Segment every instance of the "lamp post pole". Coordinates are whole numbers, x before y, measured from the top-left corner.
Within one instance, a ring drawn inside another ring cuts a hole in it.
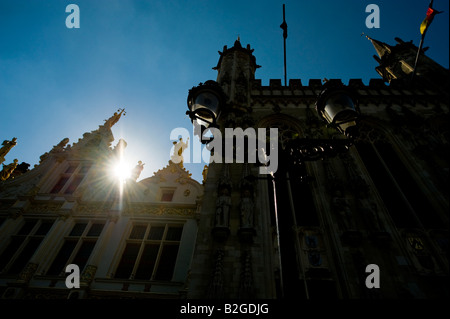
[[[290,202],[292,216],[293,222],[295,229],[294,228],[295,233],[296,243],[299,250],[300,252],[301,246],[299,240],[299,238],[297,232],[297,223],[294,204],[292,194],[289,172],[286,172],[286,176],[288,193]],[[301,256],[297,256],[298,263],[302,273],[306,299],[309,300],[309,292],[306,277],[304,266],[301,260]]]
[[[272,171],[271,175],[273,191],[274,209],[275,220],[276,226],[276,232],[277,238],[278,252],[279,266],[280,284],[281,298],[284,298],[284,292],[283,273],[282,269],[281,250],[280,238],[279,225],[277,204],[276,187],[275,178],[273,173]]]

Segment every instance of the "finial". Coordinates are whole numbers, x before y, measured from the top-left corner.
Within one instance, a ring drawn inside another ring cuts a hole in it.
[[[105,122],[104,126],[108,128],[110,128],[119,121],[120,118],[123,114],[125,117],[126,113],[124,108],[120,109],[120,108],[113,114],[112,118],[111,116],[108,120],[105,120]]]
[[[372,38],[367,35],[363,32],[362,31],[361,36],[365,36],[368,40],[372,40]]]
[[[123,115],[122,114],[125,116],[126,115],[125,108],[120,109],[120,107],[117,112],[119,112],[119,115]]]

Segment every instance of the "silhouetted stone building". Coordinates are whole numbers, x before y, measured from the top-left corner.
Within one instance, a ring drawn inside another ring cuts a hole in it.
[[[346,152],[325,152],[313,141],[348,140],[341,133],[324,126],[313,107],[325,85],[321,80],[312,79],[306,84],[299,79],[291,79],[286,87],[278,80],[270,80],[268,87],[255,77],[256,59],[250,46],[243,48],[238,40],[220,53],[217,82],[224,91],[229,109],[218,120],[219,128],[278,128],[279,164],[274,176],[259,174],[259,166],[251,163],[210,163],[203,186],[192,178],[183,166],[172,161],[149,178],[137,182],[135,177],[121,186],[111,178],[109,171],[125,143],[121,141],[111,148],[113,138],[110,128],[119,120],[121,113],[116,113],[96,130],[85,134],[76,144],[68,145],[66,138],[43,156],[37,166],[0,183],[0,298],[291,298],[302,299],[340,298],[443,298],[449,296],[448,286],[449,135],[448,71],[422,54],[414,81],[410,81],[416,46],[399,40],[394,47],[369,38],[379,55],[377,71],[384,79],[374,79],[367,85],[357,78],[345,85],[356,93],[362,116],[358,122],[359,132]],[[312,141],[302,151],[308,153],[309,160],[295,163],[284,147],[297,137]],[[66,288],[66,264],[78,264],[81,273],[80,288]],[[366,266],[376,264],[380,272],[380,288],[368,288]],[[340,79],[331,79],[327,83],[341,83]]]
[[[414,82],[410,83],[417,46],[400,41],[395,47],[369,38],[378,52],[380,65],[377,69],[384,79],[374,79],[366,86],[358,79],[351,79],[347,86],[356,91],[362,116],[359,122],[359,134],[348,151],[326,156],[320,152],[321,145],[314,145],[316,139],[341,139],[343,135],[319,122],[314,105],[325,84],[312,78],[306,86],[299,80],[291,79],[288,86],[283,86],[280,80],[271,80],[267,87],[254,77],[258,66],[250,46],[242,47],[238,39],[232,48],[223,47],[217,67],[217,80],[227,96],[227,108],[218,119],[219,128],[278,128],[280,150],[296,137],[310,139],[302,151],[316,156],[295,165],[291,154],[280,152],[279,164],[274,179],[259,174],[256,164],[210,163],[202,206],[196,250],[192,265],[188,297],[235,298],[437,298],[448,296],[449,146],[448,71],[425,56],[421,57]],[[370,273],[365,271],[369,264],[378,265],[380,272],[381,288],[367,288],[365,282]],[[218,223],[216,214],[222,210],[224,193],[227,197],[228,221]],[[242,220],[249,206],[253,210],[251,226]],[[342,81],[329,79],[329,83]]]

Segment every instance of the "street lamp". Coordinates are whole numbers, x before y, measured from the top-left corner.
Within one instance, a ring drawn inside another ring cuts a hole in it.
[[[340,80],[329,80],[323,85],[323,89],[319,95],[316,104],[316,109],[320,117],[326,121],[331,127],[334,127],[349,138],[353,138],[357,133],[357,129],[356,122],[359,118],[360,112],[355,92],[351,88],[344,86]]]
[[[217,121],[225,105],[226,97],[220,85],[216,82],[212,80],[209,80],[204,83],[200,83],[198,87],[193,87],[189,92],[187,102],[189,110],[185,113],[190,116],[191,121],[194,125],[200,128],[200,132],[198,132],[201,142],[204,143],[202,136],[205,129],[218,127]]]

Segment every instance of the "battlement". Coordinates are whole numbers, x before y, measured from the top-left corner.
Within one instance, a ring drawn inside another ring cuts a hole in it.
[[[254,79],[252,85],[252,89],[263,89],[268,88],[273,89],[292,90],[305,88],[314,89],[319,89],[324,85],[324,81],[320,79],[309,79],[308,84],[304,86],[301,79],[290,79],[288,86],[282,86],[282,79],[269,79],[269,86],[262,86],[262,79]],[[367,86],[363,83],[362,79],[350,79],[347,84],[343,83],[343,84],[353,88],[384,88],[393,85],[386,84],[383,79],[374,78],[369,80],[369,85]],[[336,81],[343,82],[339,79],[326,80],[327,81]]]
[[[404,106],[429,108],[438,105],[443,109],[448,110],[447,96],[441,92],[432,90],[431,88],[405,85],[405,81],[400,81],[394,80],[387,84],[383,79],[370,79],[368,85],[364,84],[362,79],[355,79],[349,79],[347,83],[343,83],[340,79],[331,79],[326,81],[337,81],[355,90],[358,96],[358,100],[361,105],[400,105]],[[282,86],[282,79],[269,79],[269,85],[263,86],[261,79],[256,79],[251,82],[251,98],[254,104],[261,105],[288,105],[297,106],[314,104],[323,87],[326,82],[320,79],[310,79],[305,86],[301,79],[290,79],[288,86]],[[434,102],[430,103],[429,96],[434,96]]]

